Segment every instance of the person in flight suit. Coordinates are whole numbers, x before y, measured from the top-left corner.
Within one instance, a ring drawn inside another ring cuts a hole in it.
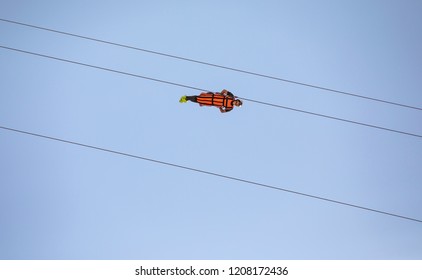
[[[240,100],[230,92],[224,89],[220,92],[215,93],[211,92],[201,93],[200,95],[190,96],[182,96],[178,102],[185,103],[189,101],[197,103],[201,106],[211,106],[218,107],[221,113],[225,113],[231,111],[235,107],[242,107],[243,102]]]

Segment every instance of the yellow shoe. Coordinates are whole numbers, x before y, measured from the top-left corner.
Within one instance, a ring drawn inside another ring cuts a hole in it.
[[[182,96],[179,101],[181,103],[186,103],[187,101],[186,96]]]

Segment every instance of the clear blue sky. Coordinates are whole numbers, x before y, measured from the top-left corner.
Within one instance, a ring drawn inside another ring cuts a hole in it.
[[[1,130],[0,138],[0,259],[422,259],[422,224],[215,177]],[[177,102],[181,95],[199,92],[0,49],[0,125],[29,131],[259,182],[415,218],[422,220],[422,139],[246,102],[242,108],[223,115],[216,109]],[[422,1],[46,1],[15,1],[0,1],[0,17],[200,60],[422,107]],[[410,132],[422,135],[422,111],[406,109],[161,57],[0,22],[0,44],[216,91],[226,88],[239,96]]]

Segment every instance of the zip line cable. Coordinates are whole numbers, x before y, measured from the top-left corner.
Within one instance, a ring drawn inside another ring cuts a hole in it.
[[[259,73],[226,66],[212,63],[164,53],[155,51],[132,46],[113,42],[94,38],[71,33],[48,28],[43,27],[10,20],[6,19],[0,18],[0,21],[32,28],[69,36],[101,43],[120,47],[166,57],[190,62],[204,65],[241,73],[260,77],[279,81],[289,83],[321,90],[344,95],[368,100],[412,109],[418,110],[422,110],[422,108],[381,99],[374,98],[334,89],[291,80]]]
[[[168,166],[186,170],[204,174],[249,184],[257,186],[285,192],[310,198],[341,205],[381,214],[412,221],[422,223],[422,220],[392,213],[361,206],[336,200],[300,192],[271,185],[248,180],[222,174],[199,169],[168,162],[145,157],[100,147],[67,140],[49,136],[12,128],[8,127],[0,126],[0,129],[13,132],[32,136],[49,140],[73,145],[118,155],[137,159]]]
[[[357,125],[364,126],[377,129],[406,135],[415,137],[422,138],[422,135],[406,132],[379,126],[369,124],[355,121],[336,117],[322,114],[293,108],[280,105],[261,101],[255,100],[250,99],[242,97],[241,99],[244,100],[264,105],[283,109],[311,115],[325,118],[340,121],[349,123]]]
[[[112,69],[88,64],[66,59],[56,57],[33,52],[23,50],[4,46],[0,45],[0,48],[41,57],[73,64],[106,71],[120,74],[149,80],[162,83],[185,88],[196,90],[209,92],[210,90],[200,88],[196,87],[173,82],[163,80],[144,76],[127,72]],[[275,104],[246,98],[242,97],[238,97],[244,100],[259,104],[302,113],[311,115],[330,119],[349,123],[357,125],[364,126],[377,129],[396,133],[415,137],[422,138],[422,135],[407,132],[383,127],[364,123],[340,118],[308,111],[293,108]]]

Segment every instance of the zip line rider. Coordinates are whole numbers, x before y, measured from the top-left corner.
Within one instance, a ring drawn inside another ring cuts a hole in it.
[[[202,93],[198,96],[182,96],[179,101],[181,103],[185,103],[189,101],[197,103],[201,106],[214,106],[219,108],[221,113],[225,113],[230,111],[235,107],[233,106],[240,107],[244,103],[240,100],[230,92],[224,89],[220,92],[214,93],[212,92]]]

